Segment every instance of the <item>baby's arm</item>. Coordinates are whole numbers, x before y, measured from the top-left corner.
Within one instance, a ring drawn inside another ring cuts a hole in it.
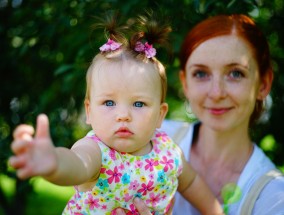
[[[182,155],[183,169],[182,173],[179,177],[179,185],[178,190],[183,196],[186,199],[195,207],[200,211],[202,215],[222,215],[223,211],[221,206],[217,199],[213,194],[208,186],[189,164],[187,162],[184,157]]]
[[[15,137],[11,147],[15,155],[9,160],[12,167],[17,168],[17,174],[19,178],[24,179],[35,176],[41,176],[53,183],[60,185],[76,185],[81,184],[91,179],[94,179],[99,173],[101,165],[101,153],[97,144],[94,144],[92,140],[88,138],[83,138],[75,143],[71,150],[63,147],[54,147],[49,132],[49,125],[47,115],[38,115],[36,132],[34,136],[34,128],[28,125],[21,125],[16,128],[13,135]]]

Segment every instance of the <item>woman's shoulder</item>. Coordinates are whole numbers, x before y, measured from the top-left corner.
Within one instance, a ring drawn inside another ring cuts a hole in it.
[[[284,176],[282,175],[283,176],[276,177],[269,182],[263,189],[260,194],[255,204],[253,214],[263,215],[266,214],[271,214],[280,215],[284,214]]]
[[[273,214],[277,215],[281,212],[283,212],[279,214],[284,214],[284,179],[283,174],[277,174],[275,165],[273,163],[255,143],[253,153],[244,170],[239,181],[239,185],[243,184],[244,192],[243,201],[242,205],[246,203],[252,199],[255,199],[251,196],[256,196],[258,197],[255,203],[254,209],[252,214],[262,215],[266,214]]]
[[[184,121],[175,120],[169,119],[165,119],[162,124],[161,128],[158,130],[161,130],[165,132],[170,136],[173,137],[177,131],[183,128],[188,128],[192,126],[194,124]]]

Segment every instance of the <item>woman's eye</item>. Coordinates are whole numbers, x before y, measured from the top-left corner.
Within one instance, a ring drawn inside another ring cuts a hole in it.
[[[134,102],[133,106],[136,107],[143,107],[145,104],[143,102],[139,101],[135,102]]]
[[[199,79],[204,79],[208,77],[208,75],[205,71],[199,70],[198,70],[194,72],[193,75],[195,77]]]
[[[243,77],[244,77],[244,75],[242,71],[238,70],[235,70],[231,71],[229,75],[231,77],[229,78],[235,79],[239,79]]]
[[[104,102],[104,105],[109,106],[114,106],[115,105],[114,101],[110,100],[108,100]]]

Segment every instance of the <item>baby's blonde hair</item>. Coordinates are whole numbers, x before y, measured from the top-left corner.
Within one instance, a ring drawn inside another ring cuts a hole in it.
[[[136,55],[132,50],[125,48],[121,48],[121,49],[114,52],[110,52],[102,54],[102,53],[97,54],[93,59],[91,64],[87,71],[86,78],[86,89],[85,100],[90,100],[90,94],[92,86],[92,77],[93,73],[99,71],[104,63],[110,64],[112,63],[116,63],[120,62],[123,63],[126,61],[136,63],[137,65],[141,64],[146,66],[150,66],[152,65],[154,72],[157,72],[160,78],[161,84],[161,103],[165,102],[167,90],[167,80],[165,68],[161,62],[157,59],[154,57],[149,59],[149,58],[144,57],[141,55]]]

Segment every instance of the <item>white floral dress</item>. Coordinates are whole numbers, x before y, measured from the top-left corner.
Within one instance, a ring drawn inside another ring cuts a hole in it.
[[[171,201],[177,189],[178,183],[178,177],[182,171],[181,150],[164,132],[156,131],[151,141],[153,148],[149,154],[141,156],[134,156],[130,154],[115,151],[107,146],[97,138],[93,132],[89,132],[87,136],[94,140],[94,144],[98,144],[102,152],[102,165],[99,177],[95,186],[89,191],[81,192],[76,189],[76,193],[70,200],[64,210],[63,214],[74,215],[102,214],[106,215],[110,214],[113,209],[120,207],[126,209],[128,215],[133,214],[139,214],[133,204],[133,198],[137,196],[143,199],[152,212],[152,214],[165,214],[171,205]]]

